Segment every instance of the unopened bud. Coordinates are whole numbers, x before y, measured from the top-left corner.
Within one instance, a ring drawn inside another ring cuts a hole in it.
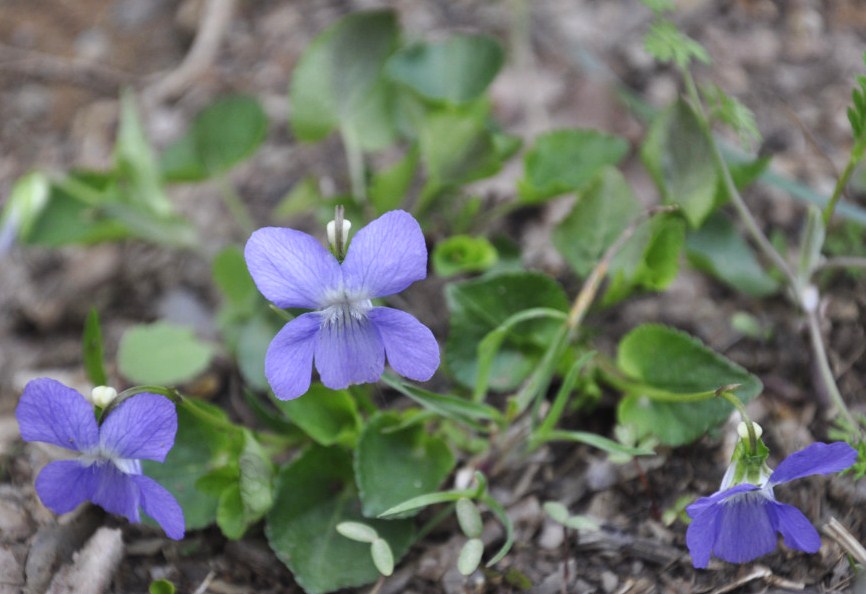
[[[820,300],[820,296],[818,290],[815,286],[810,284],[804,287],[801,292],[800,298],[803,309],[807,312],[813,312],[817,310]]]
[[[90,402],[95,405],[101,408],[105,408],[117,397],[118,393],[114,388],[107,386],[98,386],[92,389],[90,397]]]
[[[331,245],[336,245],[336,221],[334,220],[328,222],[326,228],[327,236],[328,240]],[[341,237],[340,241],[341,245],[345,246],[347,242],[351,226],[351,222],[349,220],[343,219],[342,224]]]
[[[741,439],[748,439],[749,437],[748,429],[745,422],[741,421],[737,427],[737,432]],[[763,431],[761,426],[754,422],[752,422],[752,426],[754,430],[755,436],[758,440],[762,435]]]

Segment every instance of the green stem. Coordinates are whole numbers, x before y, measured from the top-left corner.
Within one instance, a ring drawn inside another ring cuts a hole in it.
[[[695,82],[689,71],[684,68],[681,72],[685,81],[688,97],[692,103],[701,126],[713,152],[713,157],[732,202],[747,230],[761,250],[783,274],[797,304],[806,314],[809,326],[810,342],[819,366],[821,378],[834,404],[843,416],[851,431],[855,431],[856,423],[840,393],[829,365],[818,322],[817,311],[803,302],[803,288],[799,279],[783,257],[774,247],[761,230],[748,208],[738,190],[713,135],[709,122],[702,105]],[[835,201],[829,202],[824,215],[831,214],[839,197],[834,190]],[[844,185],[840,186],[851,174],[843,174],[837,184],[839,195]]]
[[[837,179],[832,196],[823,211],[822,215],[825,226],[829,224],[835,210],[837,204],[841,198],[851,176],[854,171],[856,166],[859,161],[855,156],[853,151],[841,176]]]
[[[361,148],[357,134],[351,126],[347,126],[340,129],[346,154],[347,161],[349,172],[352,196],[356,202],[365,203],[367,199],[363,152]]]
[[[726,400],[737,410],[740,415],[742,420],[746,426],[749,439],[749,445],[751,454],[756,456],[758,441],[754,426],[748,414],[742,401],[732,392],[733,386],[727,386],[716,391],[716,395]]]
[[[223,201],[226,207],[229,211],[232,217],[239,226],[246,236],[250,235],[255,229],[255,224],[248,210],[233,184],[225,175],[221,175],[218,180]]]
[[[783,274],[791,287],[796,293],[796,299],[800,302],[799,285],[796,276],[786,260],[773,246],[752,215],[737,188],[726,162],[723,157],[714,136],[700,98],[695,82],[688,69],[682,68],[681,72],[685,82],[688,96],[698,117],[698,121],[710,145],[714,161],[723,183],[740,218],[751,236],[759,248],[765,255]]]
[[[818,316],[816,309],[811,309],[806,312],[807,321],[813,353],[818,365],[820,375],[830,398],[844,418],[846,429],[854,434],[856,432],[857,422],[845,403],[836,383],[834,375],[830,366],[826,350],[823,343]]]

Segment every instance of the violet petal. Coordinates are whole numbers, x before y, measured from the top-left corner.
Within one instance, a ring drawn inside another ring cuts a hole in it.
[[[343,389],[353,384],[374,382],[378,380],[384,369],[385,354],[384,347],[377,331],[369,319],[365,318],[360,319],[351,318],[337,322],[324,324],[318,334],[315,355],[315,364],[324,385],[332,389]]]
[[[350,243],[348,252],[342,264],[343,279],[348,290],[361,294],[368,298],[381,297],[401,292],[414,282],[426,278],[427,250],[423,234],[417,221],[406,211],[397,210],[385,213],[358,231]]]
[[[104,461],[95,466],[97,477],[97,487],[91,499],[95,503],[110,513],[124,516],[132,522],[140,522],[139,504],[140,500],[140,491],[138,485],[132,480],[131,476],[118,469],[113,462]]]
[[[776,548],[777,541],[776,532],[771,523],[767,509],[770,500],[760,492],[738,495],[717,505],[719,510],[718,533],[713,550],[715,556],[728,562],[737,563],[747,562],[771,552]]]
[[[95,465],[85,466],[78,460],[62,460],[50,462],[42,469],[36,479],[35,484],[36,491],[44,505],[57,514],[67,513],[73,510],[86,501],[91,500],[99,482],[99,476]]]
[[[844,442],[828,443],[815,443],[799,451],[792,454],[782,461],[770,477],[769,484],[774,485],[784,483],[800,478],[816,474],[828,474],[842,471],[853,465],[857,457],[856,451],[848,444]]]
[[[184,537],[185,523],[183,512],[179,504],[173,495],[161,485],[146,475],[132,475],[131,478],[139,488],[141,497],[141,505],[146,513],[158,522],[168,537],[178,541]]]
[[[277,334],[269,345],[265,360],[265,375],[277,398],[284,400],[296,398],[306,393],[310,386],[314,353],[316,348],[316,339],[321,323],[321,315],[317,313],[307,313],[296,318],[285,325]]]
[[[270,301],[282,308],[296,307],[313,309],[320,307],[326,292],[340,286],[341,272],[337,260],[314,237],[299,231],[285,228],[267,227],[255,231],[248,240],[245,249],[245,257],[248,268],[259,291]]]
[[[130,397],[122,402],[107,415],[100,429],[100,444],[107,450],[121,458],[132,459],[148,459],[163,462],[166,456],[173,446],[177,429],[177,415],[174,404],[166,397],[150,393],[141,393]]]
[[[815,553],[820,549],[821,539],[815,528],[799,509],[789,505],[771,501],[767,508],[774,528],[783,535],[785,546],[810,553]]]
[[[98,429],[92,405],[79,393],[55,380],[47,378],[31,380],[26,386],[16,409],[16,416],[22,438],[26,441],[34,441],[50,443],[74,451],[81,451],[94,447],[98,442]]]
[[[402,311],[385,307],[376,307],[369,312],[368,317],[379,333],[388,363],[396,372],[405,377],[418,381],[426,381],[430,379],[440,364],[439,346],[431,331],[411,315]]]

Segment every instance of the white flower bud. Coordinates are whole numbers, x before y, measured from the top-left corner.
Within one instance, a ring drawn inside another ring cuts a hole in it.
[[[114,388],[107,386],[96,386],[91,392],[89,401],[93,404],[101,408],[105,408],[117,397],[118,393]]]
[[[741,439],[748,439],[749,437],[748,430],[745,422],[741,421],[737,427],[737,432]],[[763,431],[761,426],[754,422],[752,422],[753,430],[754,428],[755,437],[759,439],[762,435]]]
[[[327,223],[326,229],[328,240],[331,245],[336,245],[336,220],[332,220]],[[347,242],[351,226],[351,222],[345,218],[343,221],[341,237],[341,243],[344,247]]]
[[[820,300],[820,296],[817,288],[813,285],[808,285],[802,289],[800,297],[803,309],[807,312],[814,312],[818,307]]]

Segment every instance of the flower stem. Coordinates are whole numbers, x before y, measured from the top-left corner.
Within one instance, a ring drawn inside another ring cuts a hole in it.
[[[843,172],[836,182],[833,193],[822,213],[823,219],[825,226],[829,224],[835,210],[837,204],[841,198],[851,176],[859,160],[852,151],[852,153]]]
[[[367,198],[366,191],[366,185],[364,167],[364,158],[357,134],[351,126],[345,126],[340,128],[346,155],[349,172],[352,196],[356,202],[365,203]]]
[[[231,182],[225,175],[221,175],[218,180],[223,201],[230,214],[246,236],[250,235],[255,229],[255,225],[251,216],[242,199],[234,186]]]
[[[775,248],[760,228],[739,192],[717,144],[701,101],[695,82],[688,69],[682,68],[681,72],[685,82],[688,96],[698,117],[699,122],[710,145],[716,165],[723,183],[740,218],[754,241],[764,254],[782,273],[797,305],[805,312],[808,321],[810,342],[819,367],[821,378],[830,397],[843,416],[847,428],[854,437],[857,433],[857,425],[841,395],[830,367],[819,326],[817,310],[803,300],[804,293],[801,281],[785,259]],[[824,212],[825,222],[831,214],[851,173],[847,170],[854,167],[849,160],[849,165],[837,184],[833,197]]]

